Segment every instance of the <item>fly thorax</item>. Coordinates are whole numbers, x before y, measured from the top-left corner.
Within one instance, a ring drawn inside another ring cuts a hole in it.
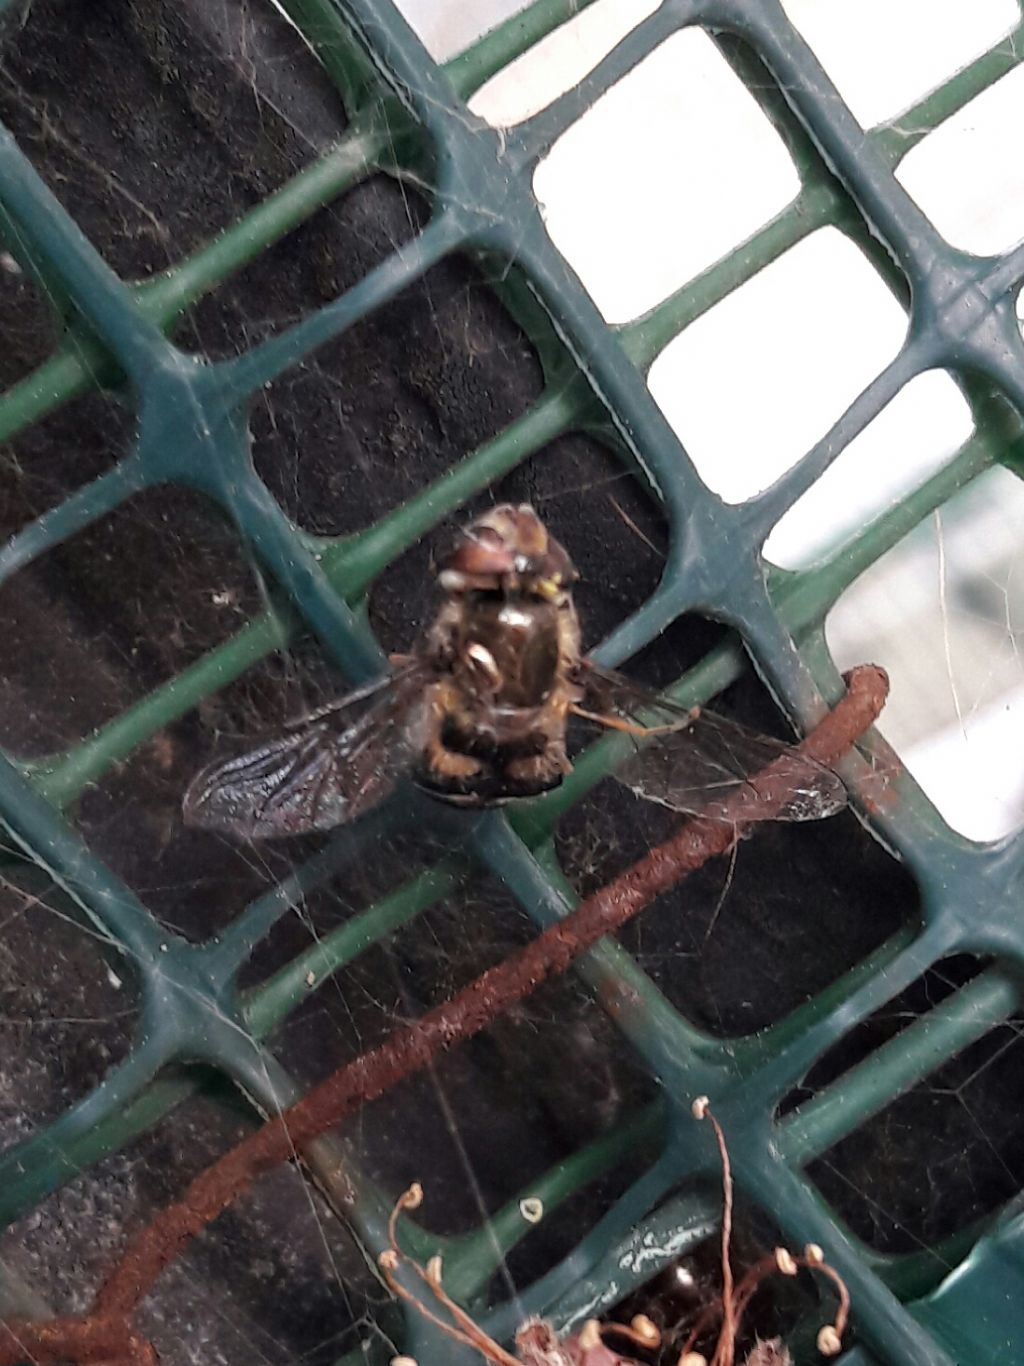
[[[480,699],[505,708],[535,708],[542,705],[556,685],[560,660],[558,610],[551,602],[518,597],[490,596],[472,602],[467,611],[460,654],[463,675],[467,685]]]

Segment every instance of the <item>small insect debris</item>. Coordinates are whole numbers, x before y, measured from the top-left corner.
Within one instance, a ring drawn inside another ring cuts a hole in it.
[[[444,1290],[442,1257],[434,1255],[423,1266],[399,1248],[396,1223],[403,1212],[417,1210],[424,1200],[422,1185],[415,1183],[398,1198],[387,1225],[388,1247],[379,1255],[378,1264],[388,1288],[449,1337],[478,1351],[493,1366],[639,1366],[637,1358],[621,1354],[613,1345],[616,1341],[648,1352],[663,1345],[662,1330],[645,1314],[636,1314],[628,1324],[587,1319],[577,1333],[560,1338],[552,1324],[538,1318],[526,1319],[515,1335],[515,1356],[490,1337]],[[831,1282],[839,1300],[834,1320],[820,1328],[816,1341],[821,1356],[833,1357],[839,1354],[850,1310],[849,1292],[840,1274],[826,1262],[821,1247],[811,1242],[799,1256],[780,1246],[751,1266],[736,1284],[731,1263],[733,1181],[726,1139],[705,1095],[692,1102],[695,1119],[711,1121],[722,1163],[723,1209],[721,1227],[722,1291],[700,1314],[676,1359],[675,1366],[736,1366],[737,1343],[746,1311],[756,1291],[773,1275],[795,1277],[801,1269],[819,1273]],[[792,1366],[792,1357],[780,1338],[755,1341],[741,1366]],[[431,1299],[425,1301],[397,1276],[402,1267],[414,1273]],[[696,1343],[719,1323],[717,1342],[710,1359],[696,1348]],[[419,1366],[413,1357],[395,1356],[390,1366]]]
[[[544,1206],[542,1200],[537,1196],[522,1198],[519,1203],[519,1210],[523,1219],[532,1224],[540,1223],[544,1215]]]

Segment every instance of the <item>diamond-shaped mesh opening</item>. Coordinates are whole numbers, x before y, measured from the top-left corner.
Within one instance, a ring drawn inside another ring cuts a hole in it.
[[[175,324],[174,336],[182,347],[211,360],[243,354],[329,304],[368,275],[423,229],[430,210],[414,188],[373,173],[372,148],[362,157],[343,159],[337,149],[322,156],[315,167],[323,186],[319,197],[328,202],[302,215],[296,227],[288,213],[268,225],[268,243],[262,251],[239,243],[236,269],[220,283],[217,271],[202,298]],[[352,361],[371,349],[366,333],[375,334],[381,350],[403,332],[404,320],[393,326],[375,314],[311,357],[301,371],[303,388],[294,393],[287,374],[262,392],[253,408],[254,454],[270,475],[295,463],[282,448],[291,424],[302,423],[292,442],[299,446],[351,421],[353,404],[372,387],[373,370],[353,373]],[[378,360],[378,369],[389,373],[399,362],[386,353]],[[430,293],[430,276],[410,291],[417,298]],[[205,271],[196,271],[206,289]],[[208,260],[200,250],[192,260]],[[401,315],[401,301],[391,306]]]
[[[905,333],[905,316],[878,273],[855,245],[832,227],[823,229],[792,249],[698,319],[663,351],[650,370],[651,391],[709,486],[731,504],[763,491],[824,436],[853,400],[898,352]]]
[[[826,8],[817,5],[814,0],[783,0],[787,15],[811,46],[857,119],[866,128],[901,114],[950,79],[973,59],[996,47],[1019,23],[1019,10],[1012,0],[986,0],[970,6],[913,0],[894,9],[880,0],[843,0]],[[921,41],[922,29],[927,29],[928,41]]]
[[[260,1182],[248,1198],[230,1210],[172,1271],[173,1293],[169,1299],[148,1305],[139,1317],[166,1359],[174,1359],[195,1325],[210,1316],[217,1321],[213,1334],[197,1345],[229,1361],[250,1355],[285,1362],[336,1360],[340,1349],[358,1338],[352,1326],[377,1298],[378,1288],[358,1247],[331,1214],[322,1196],[314,1192],[293,1168],[284,1168]],[[85,1307],[87,1280],[100,1272],[130,1230],[180,1192],[185,1182],[252,1128],[252,1114],[233,1090],[211,1074],[193,1073],[190,1083],[204,1088],[145,1134],[41,1204],[34,1214],[10,1227],[2,1245],[5,1267],[25,1281],[50,1305],[72,1313]]]
[[[826,988],[902,928],[917,923],[920,903],[913,880],[848,814],[823,824],[772,823],[658,898],[642,916],[625,926],[618,937],[684,1018],[713,1035],[726,1037],[756,1032],[780,1020]],[[580,895],[591,894],[679,828],[679,815],[640,799],[613,778],[606,778],[560,820],[556,840],[561,866]],[[721,631],[709,623],[687,617],[630,665],[631,672],[668,684],[704,654]],[[714,702],[715,710],[759,733],[786,739],[786,727],[750,670]],[[813,916],[801,905],[797,889],[810,884],[816,888]],[[783,979],[777,970],[781,958],[787,964]]]
[[[460,1051],[364,1110],[345,1131],[364,1168],[387,1189],[401,1190],[417,1179],[432,1195],[422,1219],[438,1234],[469,1230],[479,1221],[482,1205],[493,1213],[561,1160],[633,1120],[654,1101],[655,1087],[619,1033],[578,982],[567,979],[545,986]],[[305,1086],[321,1080],[342,1064],[385,1042],[397,1019],[415,1019],[531,939],[528,919],[496,881],[456,875],[447,894],[419,890],[430,875],[416,867],[427,858],[408,841],[382,840],[350,874],[304,900],[258,952],[246,977],[255,977],[264,963],[302,974],[304,1001],[273,1034],[274,1053]],[[374,938],[366,911],[374,891],[394,906],[387,934]],[[371,870],[383,862],[396,885],[382,888]],[[401,1139],[414,1126],[422,1140],[412,1149]],[[345,897],[365,887],[364,904],[344,904]],[[366,923],[367,947],[357,952],[361,921]]]
[[[48,754],[70,747],[234,635],[264,604],[259,581],[239,547],[238,535],[212,503],[192,491],[165,487],[146,491],[117,506],[110,514],[42,553],[0,586],[0,620],[11,645],[0,672],[7,703],[1,730],[6,749],[21,756]],[[170,738],[156,763],[167,772],[175,767]],[[45,652],[32,648],[41,633],[52,643]]]
[[[1020,197],[1008,179],[1000,157],[1002,130],[1021,116],[1024,87],[1019,71],[1011,71],[940,125],[906,155],[898,170],[899,179],[951,245],[979,254],[992,254],[1012,248],[1024,235],[1024,220],[1020,208]],[[948,188],[955,183],[955,196]]]
[[[692,30],[672,36],[627,75],[562,136],[538,168],[533,186],[552,240],[569,261],[609,322],[622,322],[647,311],[752,234],[794,198],[800,185],[784,145],[709,38],[700,31]],[[706,202],[702,231],[686,233],[687,251],[679,251],[678,219],[690,213],[694,200]]]
[[[656,0],[597,0],[531,46],[477,90],[469,102],[470,109],[498,127],[514,125],[538,112],[585,77],[607,53],[656,8]]]
[[[969,406],[949,374],[931,370],[908,382],[874,420],[851,441],[825,472],[785,514],[772,531],[763,549],[766,559],[786,569],[807,568],[853,542],[868,523],[882,517],[948,465],[974,431]],[[900,461],[892,461],[892,451],[900,450]]]
[[[0,381],[5,389],[22,379],[51,354],[59,338],[59,326],[45,289],[35,277],[31,259],[27,256],[21,261],[11,250],[0,250],[0,312],[3,316],[5,340],[0,372]],[[8,233],[8,245],[18,246],[15,234]]]
[[[905,924],[914,922],[917,901],[913,884],[872,841],[865,839],[854,823],[844,818],[838,831],[777,825],[759,833],[757,845],[741,846],[734,856],[717,862],[660,899],[639,922],[623,931],[622,940],[685,1017],[709,1032],[726,1037],[755,1032],[781,1020],[853,968]],[[817,887],[815,916],[793,910],[795,890],[808,881]],[[783,955],[788,966],[781,984],[775,968]],[[647,815],[634,809],[628,814],[646,826]]]
[[[371,1322],[382,1332],[388,1324],[379,1307],[380,1287],[366,1263],[364,1252],[338,1220],[323,1197],[291,1166],[267,1176],[245,1200],[232,1207],[173,1270],[174,1299],[139,1314],[148,1332],[172,1358],[183,1335],[210,1314],[219,1318],[216,1349],[222,1360],[269,1360],[305,1366],[331,1366],[364,1340]]]
[[[122,956],[114,940],[98,925],[90,922],[71,898],[47,878],[14,869],[3,881],[0,896],[4,927],[3,958],[4,1002],[0,1031],[3,1061],[2,1133],[5,1145],[31,1138],[101,1082],[129,1053],[138,1015],[138,976],[131,962]]]
[[[308,531],[322,535],[341,535],[361,530],[441,478],[451,466],[483,448],[492,449],[512,423],[522,418],[541,391],[541,375],[530,340],[468,261],[449,257],[389,303],[261,391],[252,409],[255,466],[290,517]],[[354,470],[366,481],[368,497],[353,501],[350,480]]]
[[[201,5],[186,11],[172,5],[121,6],[102,2],[86,11],[58,0],[4,15],[0,114],[66,208],[121,274],[137,278],[159,273],[236,219],[241,209],[257,205],[337,137],[345,121],[335,95],[322,84],[315,59],[273,5],[226,6],[218,16]],[[308,90],[302,125],[287,116],[288,88]],[[254,81],[265,94],[254,98]],[[224,137],[229,124],[238,136]]]
[[[1020,1070],[1020,1023],[1012,1017],[969,1047],[811,1165],[808,1173],[850,1226],[870,1246],[883,1253],[905,1253],[936,1245],[996,1212],[1018,1193],[1023,1159],[1013,1094]],[[880,1201],[867,1173],[883,1165],[893,1175],[893,1186]],[[941,1184],[943,1200],[932,1200],[931,1190]]]
[[[3,448],[4,495],[0,508],[5,541],[28,529],[35,519],[60,506],[73,493],[112,470],[129,451],[134,433],[133,415],[110,394],[90,390],[37,421],[35,403],[30,403],[28,417],[17,411],[6,428],[7,436]],[[7,334],[11,348],[7,357],[19,354],[18,342]],[[27,361],[29,353],[20,353]],[[7,573],[14,567],[8,562]]]

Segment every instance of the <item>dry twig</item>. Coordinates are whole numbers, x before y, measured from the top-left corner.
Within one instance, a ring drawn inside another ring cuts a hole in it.
[[[820,1273],[833,1282],[839,1300],[835,1320],[820,1330],[817,1339],[818,1350],[825,1356],[836,1356],[840,1350],[849,1312],[849,1293],[839,1273],[825,1262],[822,1249],[810,1243],[799,1258],[780,1246],[748,1270],[738,1286],[734,1286],[730,1248],[734,1189],[730,1162],[724,1134],[710,1107],[707,1097],[701,1096],[695,1100],[692,1107],[695,1119],[711,1121],[722,1162],[723,1212],[721,1235],[721,1262],[723,1290],[721,1300],[709,1306],[698,1319],[681,1351],[678,1366],[735,1366],[736,1339],[750,1300],[763,1282],[773,1275],[795,1276],[801,1268]],[[789,1366],[789,1353],[778,1340],[756,1343],[743,1366]],[[694,1349],[697,1342],[719,1317],[723,1321],[711,1362]]]

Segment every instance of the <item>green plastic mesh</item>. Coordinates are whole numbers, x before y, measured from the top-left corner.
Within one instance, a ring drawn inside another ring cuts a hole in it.
[[[274,586],[274,600],[225,642],[69,750],[29,763],[0,759],[0,817],[16,845],[129,960],[140,980],[141,1009],[133,1047],[92,1092],[1,1156],[0,1207],[9,1222],[156,1123],[198,1083],[178,1065],[198,1060],[233,1081],[265,1112],[294,1099],[298,1086],[276,1059],[267,1036],[334,973],[459,886],[465,867],[449,860],[421,872],[255,987],[240,991],[237,977],[254,949],[310,889],[344,873],[352,844],[334,840],[204,944],[176,938],[86,845],[62,814],[92,783],[301,631],[313,634],[353,684],[375,675],[385,659],[361,609],[382,570],[477,494],[565,433],[598,430],[659,496],[672,534],[658,588],[600,646],[608,664],[633,655],[688,612],[731,626],[791,719],[806,727],[842,689],[822,629],[833,603],[863,571],[981,472],[1017,458],[1024,399],[1024,348],[1014,309],[1024,250],[984,259],[950,248],[894,176],[909,147],[1018,63],[1018,34],[972,64],[895,123],[865,134],[776,0],[664,0],[572,90],[514,128],[499,133],[468,112],[466,101],[492,75],[586,5],[584,0],[540,0],[440,68],[387,0],[284,0],[342,97],[351,123],[340,142],[186,259],[139,286],[119,278],[86,239],[9,134],[0,135],[0,224],[9,249],[60,305],[65,328],[61,346],[0,398],[0,434],[8,440],[101,383],[118,386],[137,416],[136,436],[117,464],[20,530],[0,551],[2,582],[145,489],[175,483],[219,503]],[[579,968],[660,1087],[664,1103],[585,1148],[524,1190],[554,1207],[657,1130],[658,1157],[553,1269],[507,1304],[499,1299],[481,1316],[492,1333],[508,1336],[528,1311],[568,1323],[608,1307],[706,1235],[716,1216],[714,1149],[689,1115],[691,1097],[708,1093],[728,1134],[739,1188],[795,1243],[820,1242],[850,1285],[858,1345],[844,1360],[890,1364],[1023,1360],[1024,1224],[1012,1208],[955,1238],[940,1256],[874,1254],[841,1224],[806,1177],[807,1164],[1019,1009],[1021,836],[976,845],[955,834],[908,777],[870,821],[920,886],[922,917],[779,1024],[749,1039],[717,1040],[684,1020],[620,946],[604,943]],[[543,390],[527,411],[421,492],[367,528],[333,539],[297,530],[256,472],[248,431],[259,393],[456,252],[485,262],[532,342],[543,366]],[[635,322],[609,327],[547,235],[531,185],[538,161],[589,106],[672,34],[694,24],[710,32],[770,116],[801,176],[798,197],[746,243]],[[660,351],[691,322],[802,239],[828,224],[876,246],[875,260],[910,313],[905,344],[820,442],[763,493],[736,506],[706,488],[644,381]],[[215,363],[173,344],[167,333],[200,299],[328,204],[379,171],[408,173],[430,200],[426,224],[340,295],[259,343]],[[767,568],[760,549],[773,526],[910,380],[937,367],[956,374],[973,408],[974,434],[940,471],[819,566],[794,574]],[[558,793],[473,825],[465,849],[541,926],[564,914],[574,896],[553,852],[555,826],[609,770],[622,749],[606,740],[589,749]],[[941,960],[961,953],[995,963],[781,1119],[778,1106],[826,1051]],[[504,1255],[531,1232],[515,1200],[474,1233],[444,1240],[449,1285],[477,1304]],[[339,1198],[368,1250],[380,1250],[389,1198],[354,1171]],[[724,643],[676,685],[681,701],[704,702],[738,675],[742,653]],[[401,1347],[425,1366],[462,1358],[417,1315],[407,1315]],[[331,1194],[329,1143],[319,1172]]]

